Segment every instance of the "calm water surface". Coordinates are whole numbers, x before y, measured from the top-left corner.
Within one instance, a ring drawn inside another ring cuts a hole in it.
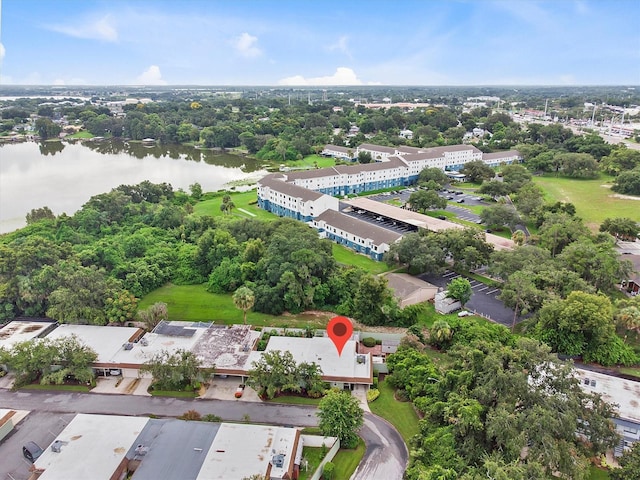
[[[223,154],[182,146],[163,146],[145,147],[139,144],[116,141],[77,143],[48,142],[41,144],[32,142],[0,145],[0,233],[12,231],[25,225],[25,215],[32,209],[47,206],[57,215],[64,213],[72,215],[93,195],[107,192],[122,184],[136,184],[146,179],[154,183],[169,182],[174,189],[183,188],[186,192],[193,182],[201,183],[204,191],[222,190],[228,182],[257,179],[266,173],[257,161],[233,155]]]

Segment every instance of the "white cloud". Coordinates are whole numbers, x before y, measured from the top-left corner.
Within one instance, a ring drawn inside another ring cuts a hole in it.
[[[343,53],[351,59],[351,54],[348,47],[348,43],[349,37],[345,35],[340,37],[336,43],[332,44],[328,47],[329,51],[338,51]]]
[[[67,84],[66,83],[64,79],[61,79],[59,78],[54,80],[53,85],[59,86],[63,86]]]
[[[113,18],[110,14],[103,17],[92,21],[81,20],[75,25],[71,24],[67,25],[53,25],[49,27],[52,30],[67,35],[78,38],[100,40],[110,42],[116,42],[118,39],[118,33],[113,23]]]
[[[6,51],[4,46],[1,42],[0,44],[0,61],[1,63],[4,58],[6,53]]]
[[[168,83],[162,79],[162,75],[159,66],[155,65],[152,65],[140,75],[136,79],[136,84],[143,85],[165,85]]]
[[[258,38],[249,34],[245,32],[238,37],[233,40],[234,47],[239,54],[245,57],[249,58],[258,56],[263,52],[257,47]]]
[[[359,85],[364,85],[363,81],[359,79],[353,69],[346,67],[338,67],[335,72],[335,73],[329,76],[306,78],[300,75],[298,75],[281,79],[278,83],[279,85],[300,86],[336,86]],[[377,84],[379,83],[369,82],[366,84]]]

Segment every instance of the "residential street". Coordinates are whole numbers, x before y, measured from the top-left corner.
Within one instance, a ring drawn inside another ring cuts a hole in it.
[[[251,422],[280,425],[317,426],[316,407],[252,402],[199,399],[179,399],[160,397],[51,392],[41,391],[26,391],[12,392],[0,388],[0,407],[32,411],[11,436],[0,444],[0,458],[9,460],[0,462],[0,479],[4,480],[8,475],[21,472],[28,466],[23,459],[20,449],[23,442],[31,438],[43,446],[52,441],[72,417],[67,414],[84,413],[123,415],[151,415],[177,417],[191,408],[202,414],[214,414],[230,421],[242,421],[249,417]],[[361,464],[353,478],[362,480],[374,478],[401,479],[408,460],[408,454],[403,441],[398,432],[387,422],[369,413],[365,413],[365,424],[361,432],[367,446],[367,450]]]

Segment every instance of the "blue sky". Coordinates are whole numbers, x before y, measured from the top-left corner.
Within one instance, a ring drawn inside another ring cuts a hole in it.
[[[640,84],[640,0],[625,0],[313,0],[1,0],[0,49],[0,80],[1,84],[246,85],[583,85]]]

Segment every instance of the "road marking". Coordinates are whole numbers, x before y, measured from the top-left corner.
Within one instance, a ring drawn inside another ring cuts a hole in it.
[[[489,295],[491,294],[499,291],[499,289],[494,289],[490,291],[485,294]]]
[[[448,277],[453,275],[457,275],[456,274],[455,272],[449,272],[445,274],[443,274],[443,277]]]
[[[478,290],[478,292],[481,292],[488,289],[490,287],[486,286],[483,288]]]

